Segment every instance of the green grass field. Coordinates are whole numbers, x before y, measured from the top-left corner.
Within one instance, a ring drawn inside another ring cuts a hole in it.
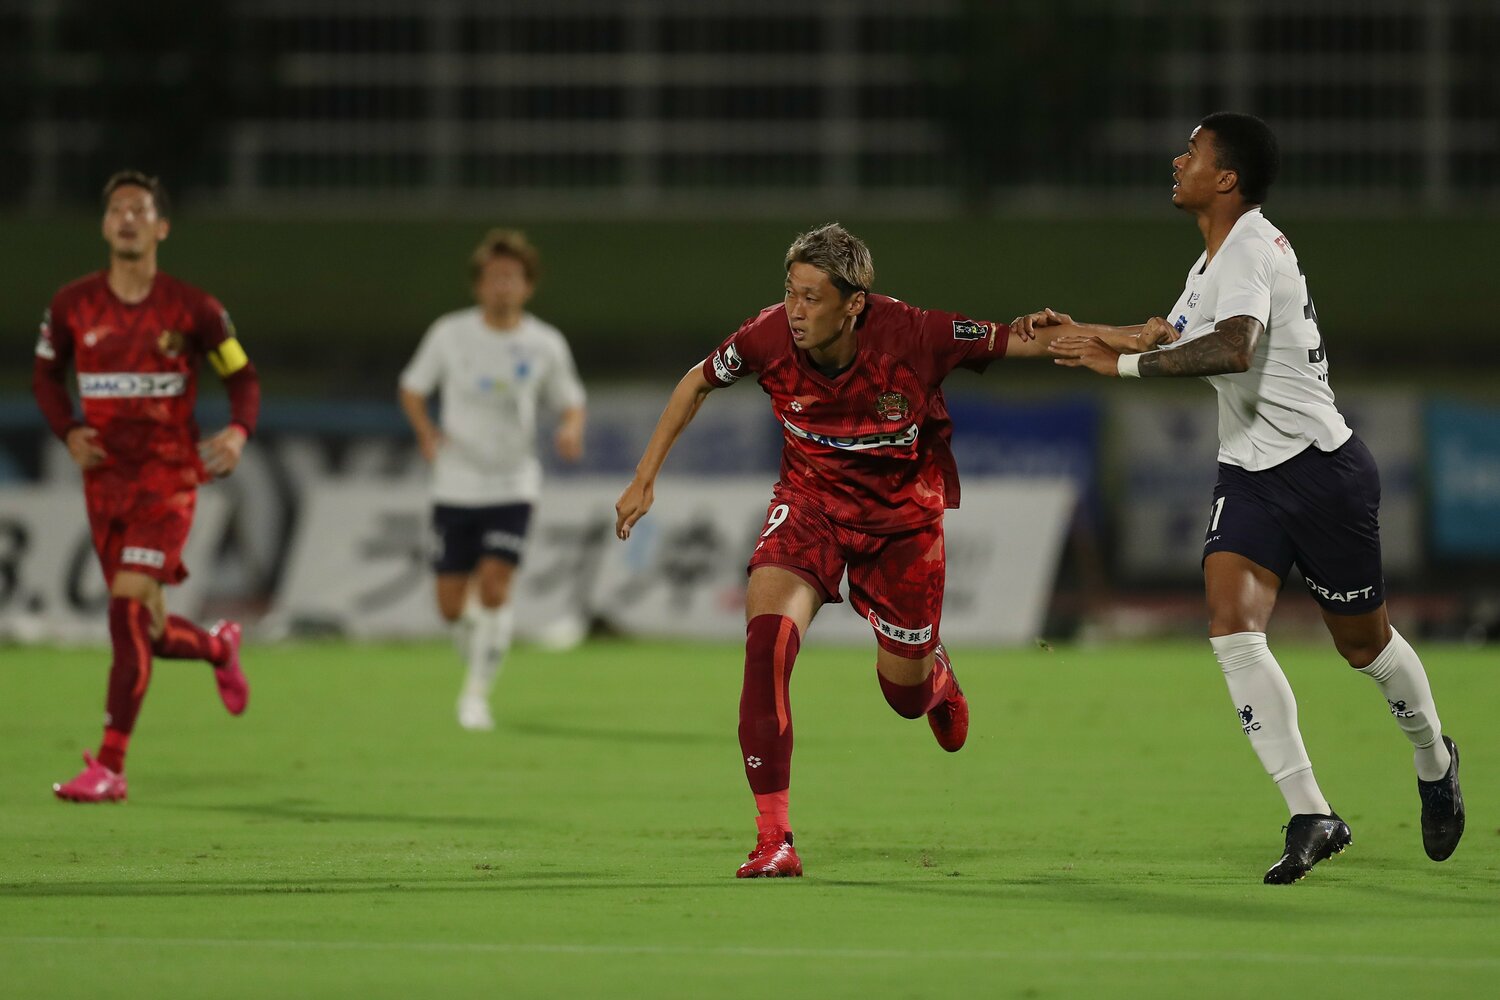
[[[501,679],[495,734],[463,733],[451,720],[459,669],[446,646],[288,645],[247,651],[254,698],[244,719],[225,716],[203,666],[160,663],[132,747],[128,804],[86,807],[53,801],[49,785],[76,772],[79,749],[95,745],[105,674],[103,653],[7,647],[0,654],[0,994],[8,998],[112,997],[714,997],[1483,996],[1500,973],[1500,864],[1494,803],[1500,743],[1492,718],[1500,687],[1493,653],[1438,647],[1424,649],[1446,726],[1462,745],[1469,831],[1453,860],[1434,866],[1421,852],[1409,750],[1373,686],[1319,647],[1278,650],[1300,698],[1302,726],[1323,787],[1354,830],[1354,847],[1294,887],[1263,887],[1260,874],[1280,853],[1281,802],[1240,732],[1207,644],[954,653],[975,713],[969,746],[953,757],[938,750],[924,723],[899,720],[880,699],[869,650],[804,650],[793,681],[797,734],[792,810],[806,879],[740,882],[731,875],[754,840],[735,735],[741,653],[730,645],[600,644],[560,655],[518,649]]]

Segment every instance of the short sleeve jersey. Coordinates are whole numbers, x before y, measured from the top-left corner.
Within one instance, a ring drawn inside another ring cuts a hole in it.
[[[952,426],[940,384],[958,366],[980,371],[1006,351],[1009,331],[1006,324],[972,320],[958,314],[917,308],[886,296],[869,294],[852,366],[832,379],[817,371],[793,340],[784,308],[776,304],[747,321],[702,363],[702,373],[712,386],[724,387],[753,372],[769,397],[784,438],[780,478],[774,494],[785,502],[811,504],[835,522],[874,534],[893,534],[929,524],[959,502],[959,480],[951,448]]]
[[[137,304],[124,303],[110,290],[105,271],[69,283],[55,295],[43,319],[35,355],[46,365],[64,369],[71,362],[76,374],[84,422],[96,430],[107,456],[105,466],[132,468],[150,464],[194,468],[206,479],[197,455],[198,428],[194,416],[199,360],[235,334],[228,314],[212,295],[159,271],[146,298]]]
[[[1288,238],[1254,208],[1239,218],[1211,262],[1204,252],[1190,270],[1183,293],[1169,315],[1182,336],[1169,350],[1211,332],[1219,322],[1238,316],[1251,316],[1266,327],[1247,372],[1206,377],[1218,392],[1219,461],[1255,472],[1274,467],[1313,445],[1328,453],[1345,443],[1352,433],[1336,406],[1328,378],[1329,362],[1305,278]]]
[[[527,313],[513,330],[499,331],[487,326],[477,306],[445,315],[432,324],[400,378],[401,387],[423,396],[440,393],[440,422],[446,441],[434,464],[432,499],[439,504],[469,507],[535,501],[540,492],[541,470],[536,441],[539,411],[559,411],[585,404],[585,392],[568,345],[561,331]]]

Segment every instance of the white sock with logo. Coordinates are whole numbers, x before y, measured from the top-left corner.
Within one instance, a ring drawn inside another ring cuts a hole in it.
[[[1451,757],[1441,737],[1441,726],[1424,667],[1416,652],[1393,627],[1391,641],[1374,661],[1360,671],[1376,682],[1385,698],[1391,713],[1414,747],[1414,761],[1419,779],[1435,782],[1447,773]]]
[[[1244,731],[1267,772],[1276,783],[1293,815],[1303,814],[1326,815],[1332,811],[1316,782],[1297,724],[1297,710],[1295,698],[1282,670],[1267,646],[1265,633],[1245,632],[1210,638]]]
[[[464,696],[475,696],[487,700],[500,671],[503,660],[511,645],[514,628],[514,616],[512,607],[508,604],[495,608],[477,608],[468,653],[468,668],[464,691]]]

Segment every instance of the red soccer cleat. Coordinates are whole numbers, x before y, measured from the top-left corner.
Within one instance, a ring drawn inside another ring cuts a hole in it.
[[[956,752],[965,745],[969,727],[969,708],[967,700],[950,666],[950,677],[947,693],[943,701],[928,713],[927,718],[938,743],[945,751]]]
[[[759,832],[756,847],[748,856],[748,860],[740,866],[736,874],[737,878],[783,877],[801,877],[803,873],[802,865],[793,845],[792,832],[775,826],[764,826],[758,821]]]
[[[213,669],[220,697],[230,714],[237,716],[244,712],[248,702],[249,688],[247,679],[241,668],[239,654],[242,636],[242,628],[237,622],[220,620],[209,630],[210,634],[219,637],[229,650],[228,658],[224,664]]]
[[[86,766],[83,771],[68,783],[53,783],[54,794],[60,799],[78,802],[94,802],[123,801],[127,796],[126,778],[122,774],[118,774],[94,759],[86,750],[83,755]]]

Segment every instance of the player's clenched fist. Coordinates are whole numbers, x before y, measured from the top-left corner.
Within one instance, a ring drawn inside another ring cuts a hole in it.
[[[1169,344],[1178,340],[1181,335],[1177,328],[1162,317],[1153,317],[1148,321],[1137,335],[1137,339],[1140,351],[1144,352],[1164,344]]]
[[[221,477],[227,476],[233,472],[239,461],[247,438],[244,430],[236,425],[232,424],[199,444],[200,457],[206,469],[214,476]]]
[[[65,442],[71,457],[80,468],[86,470],[96,467],[107,457],[104,449],[98,442],[98,431],[92,427],[78,426],[68,432]]]
[[[650,509],[654,501],[654,488],[652,484],[633,480],[625,489],[615,506],[617,514],[616,531],[617,537],[622,540],[628,539],[632,528]]]

